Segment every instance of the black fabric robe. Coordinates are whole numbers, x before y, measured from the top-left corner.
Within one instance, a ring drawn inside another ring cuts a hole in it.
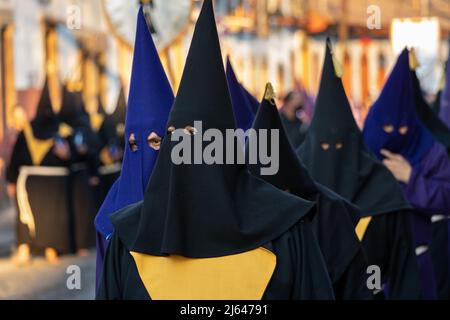
[[[89,184],[89,178],[98,177],[99,157],[98,159],[99,138],[91,128],[88,115],[84,108],[82,97],[80,92],[70,92],[64,87],[62,106],[59,115],[60,121],[72,128],[72,134],[67,137],[71,150],[72,156],[70,168],[70,206],[73,217],[73,230],[75,247],[77,250],[90,248],[95,246],[95,230],[93,222],[100,205],[99,195],[97,187]],[[86,153],[80,153],[78,147],[80,143],[86,146]]]
[[[368,227],[376,232],[366,232],[362,239],[362,243],[367,255],[369,265],[380,265],[387,266],[394,262],[398,266],[383,270],[383,273],[391,272],[387,278],[394,283],[394,289],[389,293],[389,298],[394,299],[407,298],[416,299],[421,296],[417,292],[409,290],[411,285],[415,287],[420,278],[417,262],[410,255],[414,247],[411,237],[411,228],[409,222],[400,225],[399,221],[405,222],[402,211],[411,209],[393,175],[375,157],[365,145],[362,134],[355,121],[342,82],[335,64],[330,41],[328,39],[319,92],[317,97],[314,115],[304,142],[297,152],[314,179],[319,183],[329,188],[360,208],[362,218],[371,219]],[[403,277],[410,279],[413,283],[401,287]],[[386,259],[383,263],[374,257],[382,256]],[[404,248],[408,243],[410,248],[405,249],[408,254],[404,254]],[[387,246],[385,239],[392,239]],[[387,227],[395,224],[395,229]],[[396,271],[403,269],[404,274]],[[391,235],[394,231],[400,234]]]
[[[449,225],[447,219],[432,223],[432,240],[430,246],[436,280],[439,299],[445,300],[450,298],[450,278],[449,257],[448,253],[450,244],[449,239]],[[435,139],[446,148],[450,155],[450,129],[439,119],[439,105],[441,92],[439,92],[433,106],[430,107],[423,97],[420,82],[415,70],[411,70],[412,85],[414,94],[414,98],[417,113],[421,121],[432,134]]]
[[[306,216],[315,213],[314,203],[284,192],[250,174],[244,163],[220,164],[197,164],[187,163],[175,164],[171,155],[178,143],[169,136],[179,133],[191,141],[196,138],[197,121],[201,121],[204,129],[214,128],[224,135],[226,130],[236,128],[230,96],[223,67],[220,45],[216,28],[212,0],[205,0],[198,19],[177,96],[170,113],[167,126],[169,134],[163,139],[156,164],[147,187],[143,202],[128,207],[110,217],[114,230],[113,238],[108,247],[99,291],[97,297],[101,299],[129,299],[152,298],[142,290],[142,283],[163,287],[168,296],[188,297],[189,293],[210,282],[192,282],[196,278],[189,274],[184,278],[186,291],[182,291],[178,282],[169,287],[160,278],[165,269],[147,269],[148,275],[153,271],[159,272],[155,279],[136,275],[136,254],[146,259],[170,261],[171,265],[179,265],[183,271],[189,271],[189,266],[171,263],[186,259],[200,267],[202,277],[204,270],[209,270],[205,263],[217,261],[221,273],[211,277],[246,275],[239,270],[240,264],[231,265],[236,273],[229,273],[221,267],[231,268],[222,262],[240,255],[247,256],[254,251],[262,250],[277,261],[272,265],[270,283],[268,276],[260,277],[261,261],[247,260],[243,271],[252,271],[258,281],[263,281],[265,292],[258,291],[257,297],[296,299],[333,299],[333,291],[322,255],[310,225],[305,220]],[[239,291],[217,290],[209,288],[207,295],[197,296],[212,299],[223,294],[228,297]],[[250,294],[244,290],[244,299]],[[233,281],[233,286],[242,285]],[[133,261],[129,256],[133,251]]]
[[[310,223],[306,221],[300,222],[266,246],[277,256],[277,262],[275,270],[263,296],[264,300],[274,300],[278,299],[289,300],[325,300],[334,299],[332,286],[328,277],[322,255]],[[147,300],[151,298],[144,286],[140,277],[135,263],[127,247],[116,232],[110,241],[106,255],[102,277],[96,297],[99,300]],[[139,206],[132,206],[128,211],[136,210]]]
[[[307,125],[303,124],[301,120],[296,117],[294,121],[289,120],[282,112],[281,115],[281,119],[284,127],[291,143],[294,147],[294,148],[298,148],[303,142],[304,141],[307,130]]]
[[[70,185],[68,176],[28,176],[26,184],[26,188],[31,209],[34,217],[35,223],[36,236],[32,237],[27,226],[20,222],[19,213],[17,216],[16,226],[17,236],[16,240],[18,245],[23,244],[29,244],[33,253],[41,254],[45,248],[54,248],[60,253],[70,253],[73,247],[72,234],[72,219],[69,202],[70,202],[69,191]],[[33,166],[23,131],[18,136],[17,140],[14,146],[9,166],[6,173],[8,182],[13,183],[17,183],[21,166]],[[60,167],[67,168],[69,163],[60,159],[54,155],[53,150],[50,150],[45,156],[40,165],[50,167]],[[18,203],[16,203],[18,213]]]
[[[409,300],[417,300],[422,298],[419,271],[416,260],[415,247],[412,242],[411,230],[404,227],[410,225],[409,216],[409,212],[398,212],[394,214],[386,214],[373,217],[365,232],[362,242],[364,248],[370,264],[379,266],[381,271],[382,283],[389,284],[378,294],[396,300],[404,299]]]
[[[253,126],[254,130],[279,130],[279,171],[274,175],[261,175],[261,169],[265,166],[260,163],[255,164],[249,163],[248,166],[251,173],[275,186],[279,189],[308,200],[316,202],[316,212],[312,219],[312,226],[325,261],[334,289],[336,299],[369,299],[373,297],[367,286],[366,282],[368,277],[366,272],[368,265],[359,240],[355,232],[355,228],[360,218],[360,210],[329,189],[315,182],[297,156],[289,139],[274,101],[268,98],[267,92],[274,91],[268,83],[265,96],[258,110]],[[270,146],[269,138],[266,145]],[[269,148],[269,153],[273,152]]]

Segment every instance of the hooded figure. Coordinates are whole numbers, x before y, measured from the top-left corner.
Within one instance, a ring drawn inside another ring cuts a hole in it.
[[[435,114],[439,117],[440,116],[442,99],[443,99],[443,93],[445,89],[446,79],[450,75],[446,73],[447,69],[448,62],[448,58],[446,63],[443,63],[442,70],[442,74],[438,88],[437,92],[434,98],[434,100],[430,106],[434,114]],[[447,128],[450,128],[450,117],[447,122],[444,119],[440,118],[441,121],[445,124]]]
[[[175,164],[182,145],[185,156],[191,152],[191,145],[195,140],[205,147],[201,139],[203,130],[213,129],[217,137],[224,136],[227,129],[234,132],[235,124],[220,49],[211,0],[205,0],[197,22],[177,96],[169,117],[168,130],[172,135],[164,140],[143,201],[118,212],[111,217],[115,229],[106,256],[102,278],[97,298],[102,299],[281,299],[331,299],[333,295],[326,269],[310,225],[302,220],[307,214],[314,214],[314,204],[283,192],[253,176],[247,170],[245,164],[190,163],[191,155],[186,163]],[[225,146],[221,145],[216,148],[225,151]],[[177,141],[177,137],[182,138],[181,146]]]
[[[125,145],[124,158],[120,175],[106,197],[95,219],[95,224],[97,232],[97,279],[99,280],[103,265],[103,261],[106,249],[107,239],[113,231],[113,227],[110,221],[111,214],[131,204],[141,201],[144,197],[144,192],[155,163],[160,145],[161,139],[165,134],[165,127],[174,98],[173,93],[147,26],[143,12],[141,8],[138,14],[137,30],[130,87],[129,105],[127,111],[125,126]]]
[[[394,299],[416,299],[420,297],[420,287],[418,283],[418,271],[411,239],[411,231],[407,222],[407,213],[402,211],[409,208],[400,188],[391,174],[370,152],[364,144],[362,135],[355,121],[342,84],[340,66],[333,55],[330,41],[327,39],[325,57],[320,87],[316,102],[314,115],[304,142],[297,152],[312,176],[317,182],[329,188],[360,208],[362,218],[356,230],[365,250],[369,265],[377,265],[381,268],[383,284],[389,284],[389,292],[384,292],[385,296]]]
[[[71,239],[68,191],[67,167],[70,163],[71,155],[68,142],[59,136],[59,122],[52,108],[48,82],[46,81],[42,91],[35,116],[31,123],[26,123],[23,131],[19,133],[17,140],[13,148],[12,155],[6,174],[8,183],[16,187],[16,197],[18,209],[17,234],[16,238],[20,253],[21,245],[25,245],[27,252],[41,253],[50,248],[56,254],[69,253],[71,249]]]
[[[417,59],[415,56],[414,51],[410,50],[410,64],[412,85],[417,114],[420,120],[430,132],[436,140],[440,143],[450,152],[450,130],[439,118],[433,111],[424,98],[422,92],[421,86],[415,70],[418,66]]]
[[[81,254],[87,254],[86,250],[95,245],[95,230],[91,224],[100,205],[98,189],[100,181],[98,170],[100,164],[98,155],[100,143],[99,139],[90,122],[90,116],[85,108],[81,91],[70,91],[66,85],[63,90],[63,95],[61,109],[58,115],[59,119],[65,128],[70,128],[71,134],[67,136],[71,149],[72,156],[70,169],[71,189],[70,194],[71,208],[73,216],[74,229],[74,249]]]
[[[250,98],[245,91],[237,79],[229,58],[227,56],[226,67],[226,75],[235,117],[237,128],[242,129],[245,131],[251,128],[255,115],[252,109],[253,107],[251,104]]]
[[[81,91],[71,91],[64,85],[63,90],[61,108],[58,115],[60,122],[64,123],[68,125],[74,129],[86,127],[90,126],[89,114],[87,112],[84,107],[83,99]]]
[[[59,121],[72,130],[72,134],[68,137],[74,154],[72,161],[76,163],[86,162],[90,176],[96,176],[99,164],[99,160],[97,156],[100,142],[91,125],[89,113],[85,109],[81,91],[69,91],[66,85],[63,89],[63,95],[61,109],[58,115]]]
[[[112,114],[108,114],[103,111],[104,116],[104,120],[98,132],[100,141],[99,156],[100,165],[99,170],[100,183],[98,187],[98,200],[100,201],[99,206],[102,204],[108,192],[120,174],[124,151],[124,130],[125,124],[126,102],[123,90],[121,88],[116,107]],[[101,99],[99,99],[99,112],[104,109],[101,103]]]
[[[108,147],[113,147],[123,149],[124,137],[124,131],[126,112],[126,105],[127,105],[123,88],[121,88],[117,101],[116,107],[113,113],[108,114],[104,111],[104,120],[99,130],[99,133],[101,141],[101,148]],[[103,165],[107,165],[112,160],[101,159]],[[99,110],[104,110],[99,98],[99,103],[100,105]]]
[[[389,169],[400,183],[407,198],[414,209],[411,219],[417,258],[421,269],[424,297],[429,299],[436,298],[436,291],[433,267],[429,247],[432,236],[432,220],[446,219],[450,208],[450,162],[444,147],[435,141],[431,134],[420,121],[416,112],[411,74],[409,68],[409,52],[405,49],[400,55],[378,99],[369,111],[364,127],[364,138],[368,146]]]
[[[59,122],[57,117],[53,110],[50,95],[48,84],[48,81],[46,80],[43,88],[34,119],[31,122],[31,128],[32,128],[34,137],[38,139],[43,140],[54,138],[59,128]]]
[[[438,295],[440,299],[450,299],[450,290],[449,267],[450,254],[442,254],[446,252],[450,253],[449,233],[450,219],[438,219],[434,218],[432,226],[432,239],[430,249],[433,260],[435,274],[438,291]],[[417,113],[421,121],[432,134],[435,139],[445,147],[450,153],[450,129],[440,120],[438,116],[429,106],[423,97],[419,80],[415,71],[416,65],[413,65],[413,61],[416,61],[413,51],[410,51],[410,62],[412,83]]]
[[[280,114],[282,122],[290,141],[295,148],[297,148],[301,145],[304,140],[306,132],[308,127],[302,120],[300,117],[300,112],[304,112],[305,95],[299,90],[295,90],[288,93],[284,99],[284,103],[280,109]]]
[[[108,148],[108,155],[100,158],[102,165],[107,165],[112,162],[121,162],[123,154],[125,120],[127,104],[123,88],[121,88],[117,100],[116,106],[112,114],[104,113],[104,119],[98,133],[100,137],[101,149]],[[104,109],[102,105],[100,109]],[[114,155],[115,152],[119,155]]]
[[[329,189],[317,183],[312,179],[296,154],[283,127],[278,110],[269,93],[274,91],[268,83],[264,100],[262,102],[253,125],[253,130],[279,130],[280,139],[279,148],[280,161],[279,170],[276,175],[260,175],[260,169],[264,166],[260,163],[249,165],[249,170],[253,174],[282,190],[297,196],[317,203],[317,211],[312,220],[313,229],[319,243],[320,248],[325,259],[328,271],[333,284],[336,299],[368,299],[372,296],[367,287],[367,263],[359,240],[355,232],[355,228],[359,220],[359,210]]]

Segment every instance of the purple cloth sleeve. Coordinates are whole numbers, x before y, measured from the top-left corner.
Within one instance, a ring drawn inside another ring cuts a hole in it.
[[[405,194],[408,200],[415,209],[422,211],[423,214],[443,214],[450,215],[450,159],[444,147],[436,143],[430,151],[416,168],[414,168],[409,182],[404,188]]]

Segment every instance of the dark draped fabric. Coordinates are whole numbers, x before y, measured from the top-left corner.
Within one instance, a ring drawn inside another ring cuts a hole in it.
[[[317,211],[312,218],[312,227],[325,261],[334,289],[336,299],[369,299],[372,295],[367,286],[367,262],[360,243],[355,231],[355,227],[359,220],[360,210],[332,191],[314,181],[295,153],[281,121],[279,113],[275,103],[268,98],[266,89],[265,99],[262,101],[252,128],[259,132],[259,130],[279,130],[279,168],[277,173],[273,175],[265,175],[260,172],[264,165],[259,162],[255,164],[249,163],[248,166],[251,173],[282,190],[305,199],[316,202]],[[268,153],[276,152],[270,149],[270,137],[266,141],[269,148]],[[259,144],[263,141],[263,137],[259,136]],[[247,145],[247,153],[250,147]]]
[[[279,297],[294,299],[306,298],[333,299],[333,292],[322,254],[308,221],[302,221],[310,214],[314,214],[314,203],[286,193],[251,175],[244,164],[174,164],[170,153],[177,144],[171,139],[165,138],[162,143],[159,155],[145,194],[143,202],[130,206],[112,215],[111,220],[115,230],[107,250],[101,283],[97,297],[103,299],[152,298],[142,290],[142,282],[136,271],[136,266],[130,258],[130,251],[144,255],[156,257],[178,255],[190,259],[223,257],[243,253],[263,247],[276,254],[276,266],[271,282],[266,290],[266,297],[272,299]],[[203,129],[215,128],[224,134],[227,129],[236,129],[232,107],[224,70],[214,15],[212,1],[206,0],[198,18],[179,89],[169,117],[167,128],[171,135],[178,133],[185,139],[191,141],[196,138],[197,120],[202,122]],[[278,288],[271,291],[272,284]]]

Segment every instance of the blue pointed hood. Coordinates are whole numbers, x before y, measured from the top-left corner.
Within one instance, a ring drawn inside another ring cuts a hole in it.
[[[432,147],[434,140],[431,134],[423,125],[420,121],[417,115],[413,92],[412,82],[409,63],[409,51],[405,48],[399,57],[379,97],[370,110],[365,121],[363,133],[365,142],[370,149],[376,154],[379,159],[384,158],[380,153],[380,149],[387,149],[395,153],[403,155],[413,166],[418,164]],[[406,133],[402,134],[400,129],[408,127]]]
[[[151,173],[157,157],[158,151],[151,147],[148,138],[153,133],[161,138],[165,133],[165,127],[174,98],[172,90],[163,68],[145,20],[142,7],[141,7],[138,14],[137,29],[135,44],[129,97],[125,125],[125,149],[121,175],[112,187],[99,211],[95,220],[95,225],[98,231],[107,237],[112,233],[113,227],[109,219],[110,214],[126,206],[142,200]]]
[[[255,115],[252,109],[249,98],[243,90],[241,85],[238,81],[230,61],[229,57],[227,57],[226,70],[226,75],[231,98],[232,102],[235,120],[237,128],[247,130],[252,126]]]

